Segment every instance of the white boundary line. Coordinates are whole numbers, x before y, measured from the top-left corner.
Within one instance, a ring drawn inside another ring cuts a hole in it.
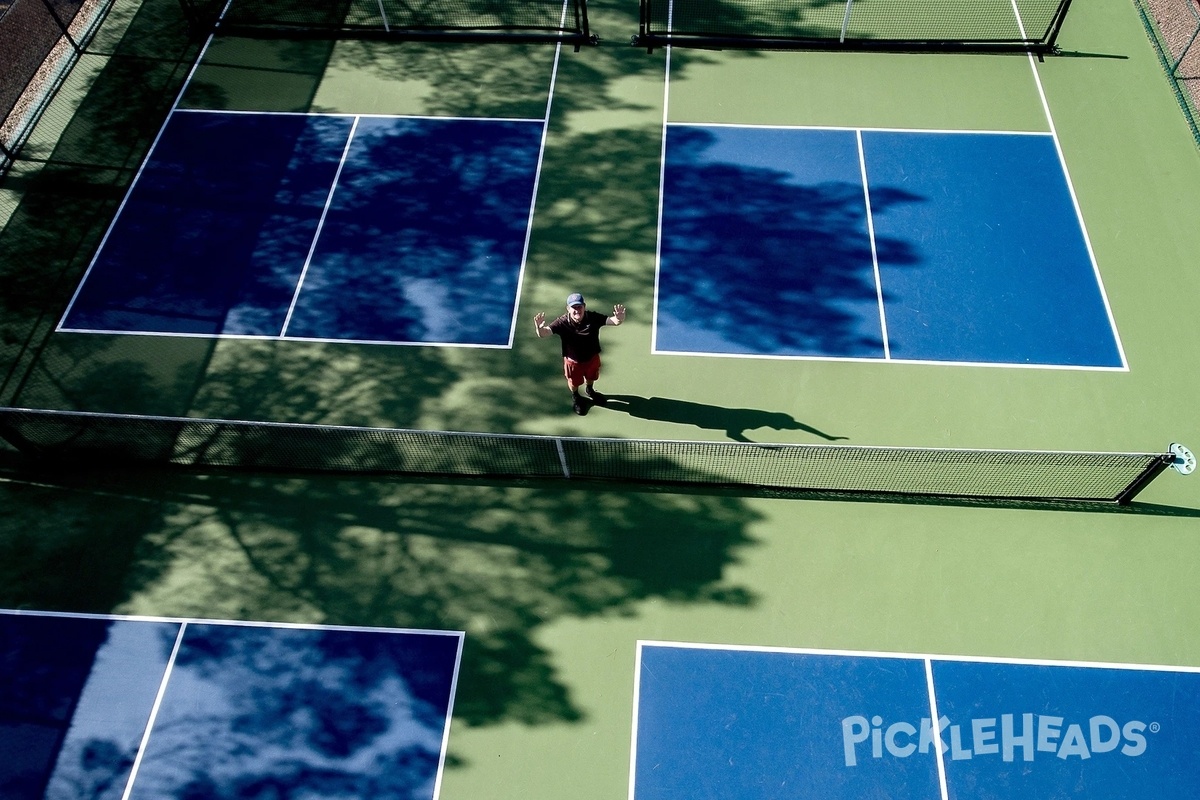
[[[1070,661],[1062,660],[913,654],[878,651],[828,650],[823,649],[668,641],[639,639],[636,643],[634,671],[631,747],[629,775],[629,800],[634,800],[637,770],[637,743],[640,709],[640,688],[644,648],[685,649],[734,652],[744,652],[891,659],[923,662],[929,706],[933,749],[935,754],[941,800],[948,800],[949,795],[943,751],[946,746],[942,740],[939,722],[940,717],[933,679],[933,661],[948,662],[1060,667],[1174,673],[1200,673],[1200,667]]]
[[[1028,52],[1027,57],[1036,87],[1053,141],[1060,165],[1075,212],[1079,226],[1092,267],[1097,286],[1101,295],[1113,338],[1122,364],[1125,370],[1129,369],[1128,362],[1099,268],[1095,254],[1069,170],[1040,76],[1037,69],[1037,61],[1034,53]],[[1026,38],[1025,29],[1015,0],[1011,0],[1022,38]]]
[[[638,641],[636,645],[634,671],[634,679],[632,703],[632,723],[630,761],[630,766],[628,782],[628,800],[634,800],[636,787],[638,731],[642,658],[642,650],[644,642]]]
[[[658,186],[657,212],[651,329],[651,354],[660,354],[657,344],[657,332],[662,251],[665,179],[670,89],[670,76],[672,48],[669,43],[665,48],[665,65],[663,111],[663,121],[660,146],[660,170]],[[673,3],[669,6],[668,21],[668,31],[671,26],[673,11]]]
[[[653,349],[652,354],[705,358],[753,359],[764,360],[836,362],[957,367],[1015,369],[1031,369],[1096,372],[1129,372],[1126,366],[1096,366],[968,361],[943,361],[928,359],[916,359],[842,356],[802,355],[756,354],[678,351]]]
[[[545,120],[534,118],[487,117],[479,116],[450,116],[399,114],[332,112],[258,111],[234,109],[216,109],[180,108],[173,111],[178,114],[208,114],[226,116],[266,116],[324,118],[381,119],[391,119],[449,121],[510,122],[543,123]]]
[[[660,157],[659,208],[656,241],[654,294],[654,323],[652,328],[651,353],[655,355],[687,356],[691,357],[858,363],[886,363],[890,364],[984,368],[1029,369],[1098,372],[1128,372],[1129,368],[1078,203],[1043,93],[1042,104],[1052,131],[1046,132],[990,131],[935,129],[878,128],[841,126],[775,125],[744,125],[732,123],[666,122],[667,105],[664,99],[663,139]],[[1121,362],[1121,366],[1103,366],[1035,363],[1014,363],[892,358],[890,352],[867,179],[861,133],[914,133],[999,136],[1036,136],[1052,138],[1093,271]],[[661,264],[664,183],[666,155],[666,129],[670,127],[711,128],[838,131],[855,133],[858,144],[861,177],[866,197],[866,212],[883,339],[884,354],[882,358],[842,356],[758,354],[680,351],[659,349],[657,345],[657,318]],[[668,81],[670,49],[668,45]]]
[[[65,331],[63,324],[70,312],[124,210],[156,148],[169,122],[190,85],[192,78],[202,62],[215,36],[215,33],[209,35],[187,75],[152,143],[133,178],[127,191],[95,251],[55,329],[56,331]]]
[[[930,718],[934,751],[940,790],[941,800],[949,800],[948,786],[944,758],[944,744],[941,739],[940,718],[938,711],[932,666],[932,660],[927,658],[924,662],[924,667],[930,711]]]
[[[172,650],[169,657],[154,701],[143,734],[138,750],[133,762],[123,795],[121,800],[127,800],[130,796],[162,703],[175,662],[187,627],[187,623],[181,623]]]
[[[149,336],[220,340],[227,339],[383,346],[434,347],[450,347],[476,349],[511,349],[515,338],[538,191],[562,46],[561,42],[556,44],[545,114],[543,118],[373,114],[205,109],[178,108],[214,37],[211,33],[186,78],[153,142],[147,152],[55,328],[55,332],[100,335]],[[352,142],[360,119],[399,119],[445,121],[535,123],[543,125],[521,259],[518,270],[508,344],[493,344],[448,342],[420,342],[285,336],[288,327]],[[124,331],[67,327],[65,322],[106,245],[168,125],[175,114],[199,114],[257,116],[321,117],[353,118],[353,124],[291,301],[280,333],[276,335],[181,333],[165,331]],[[564,1],[564,16],[568,7]]]
[[[328,625],[309,623],[296,623],[160,617],[154,616],[58,612],[17,609],[0,609],[0,616],[14,616],[160,624],[176,624],[180,626],[143,733],[122,798],[129,799],[158,715],[178,653],[189,625],[198,625],[293,630],[332,631],[379,634],[404,634],[430,636],[451,636],[457,639],[451,684],[448,693],[446,710],[433,793],[434,798],[439,797],[448,747],[466,632],[419,629]]]
[[[1057,659],[1044,659],[900,652],[811,648],[657,640],[639,640],[638,654],[645,647],[709,650],[720,650],[805,655],[857,657],[904,660],[946,662],[999,664],[1021,666],[1041,666],[1157,672],[1200,673],[1200,666],[1144,664],[1116,662],[1093,662]]]
[[[166,623],[306,630],[321,630],[372,633],[427,634],[432,635],[465,637],[465,631],[335,625],[312,623],[298,623],[189,617],[176,617],[149,615],[133,615],[63,612],[22,609],[0,609],[0,615],[81,619],[88,619],[101,621]]]
[[[333,344],[346,344],[407,347],[428,347],[488,349],[509,349],[511,345],[501,344],[483,344],[452,342],[419,342],[355,339],[345,339],[291,336],[283,337],[278,335],[181,333],[158,331],[122,331],[99,329],[75,328],[61,328],[58,332],[120,336],[157,337],[226,340],[244,340],[278,342],[295,342]]]
[[[457,685],[461,669],[461,660],[465,639],[465,635],[459,635],[453,668],[453,675],[447,698],[446,714],[437,771],[432,796],[433,800],[439,797],[444,773],[445,761],[448,751],[453,714],[457,691]]]
[[[856,141],[863,192],[866,218],[871,255],[873,273],[876,289],[881,334],[884,353],[884,360],[891,360],[890,346],[887,328],[885,307],[873,221],[873,215],[862,135],[862,130],[857,130],[856,135]]]
[[[507,349],[512,349],[520,315],[521,301],[533,227],[545,151],[548,138],[549,124],[555,90],[562,46],[562,42],[556,43],[550,83],[544,117],[541,121],[542,125],[542,133],[534,175],[534,183],[532,189],[524,242],[518,273]],[[560,18],[560,27],[564,27],[568,5],[565,0]]]
[[[343,170],[349,155],[360,118],[355,116],[346,140],[343,151],[328,191],[326,200],[319,218],[287,311],[278,338],[285,337],[316,249]]]
[[[787,125],[779,124],[686,122],[676,121],[667,123],[668,126],[707,128],[765,129],[772,130],[796,130],[841,131],[849,132],[858,131],[872,133],[955,134],[1001,135],[1006,136],[1052,136],[1052,131],[1026,131],[975,129],[948,129],[884,127],[872,127],[817,125]]]

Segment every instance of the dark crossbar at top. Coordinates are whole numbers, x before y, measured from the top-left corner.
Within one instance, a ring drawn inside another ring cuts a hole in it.
[[[586,0],[373,0],[232,0],[226,7],[223,0],[180,0],[196,29],[223,34],[258,37],[429,40],[544,42],[563,42],[577,47],[598,42],[589,27]]]
[[[1072,0],[833,0],[640,0],[640,30],[631,43],[651,50],[666,45],[776,49],[824,49],[902,51],[1015,52],[1051,53],[1056,50],[1056,40]]]
[[[245,468],[263,470],[510,477],[604,479],[638,483],[744,486],[803,491],[964,499],[1126,503],[1175,460],[1173,454],[986,450],[590,438],[414,430],[111,414],[0,407],[0,436],[33,460],[53,464],[102,466],[123,463]]]

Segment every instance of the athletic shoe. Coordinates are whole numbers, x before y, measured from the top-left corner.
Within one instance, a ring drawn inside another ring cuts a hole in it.
[[[574,395],[573,408],[574,413],[581,416],[586,415],[587,411],[586,401],[580,395]]]
[[[607,401],[607,397],[593,388],[588,390],[588,395],[595,404],[604,405]]]

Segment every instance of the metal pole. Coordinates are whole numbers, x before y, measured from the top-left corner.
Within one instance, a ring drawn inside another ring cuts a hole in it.
[[[1045,46],[1048,51],[1053,51],[1056,45],[1056,40],[1071,4],[1071,0],[1063,0],[1059,7],[1047,36]]]
[[[1128,505],[1136,495],[1174,462],[1174,454],[1168,453],[1160,456],[1152,461],[1115,499],[1117,505]]]

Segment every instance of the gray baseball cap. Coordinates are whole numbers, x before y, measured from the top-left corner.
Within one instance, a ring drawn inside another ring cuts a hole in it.
[[[586,305],[585,299],[581,293],[573,293],[568,296],[566,303],[568,307],[573,307],[582,305]]]

